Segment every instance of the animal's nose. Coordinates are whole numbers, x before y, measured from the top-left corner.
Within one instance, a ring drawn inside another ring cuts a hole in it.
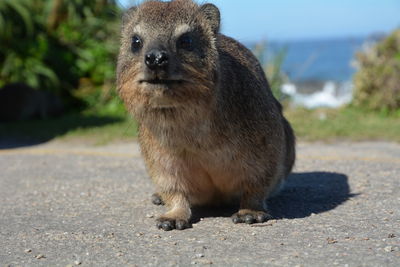
[[[150,52],[145,55],[145,63],[148,67],[149,69],[153,70],[158,69],[162,69],[167,67],[168,65],[168,55],[166,51],[155,50],[151,50]]]

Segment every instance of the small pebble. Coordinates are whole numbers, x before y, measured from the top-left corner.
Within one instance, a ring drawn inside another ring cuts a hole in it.
[[[195,255],[197,259],[198,258],[202,258],[205,256],[203,255],[205,254],[199,253]]]
[[[146,218],[154,218],[154,215],[150,214],[148,214],[147,213]]]
[[[391,252],[394,251],[394,250],[392,246],[388,246],[383,249],[387,252]]]
[[[395,238],[396,236],[396,235],[392,233],[388,235],[388,238]]]
[[[74,262],[75,265],[80,265],[81,263],[81,261],[77,260],[75,261]]]
[[[329,244],[334,244],[338,242],[338,241],[332,238],[327,238],[328,245]]]
[[[29,253],[33,251],[30,249],[25,249],[24,251],[25,253]]]
[[[38,255],[34,257],[37,259],[42,259],[46,257],[42,254],[38,254]]]
[[[199,259],[192,261],[191,264],[194,265],[200,264],[203,265],[211,265],[214,263],[210,260],[206,259]]]

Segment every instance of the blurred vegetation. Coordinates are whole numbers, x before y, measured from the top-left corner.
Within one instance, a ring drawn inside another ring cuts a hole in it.
[[[282,72],[282,65],[286,56],[287,52],[286,48],[281,49],[277,51],[272,51],[269,47],[267,42],[263,41],[255,45],[253,52],[260,62],[268,79],[271,89],[275,97],[280,101],[286,100],[288,96],[284,94],[281,90],[281,88],[284,82],[288,81],[288,77]]]
[[[51,140],[77,141],[92,145],[101,145],[113,142],[122,142],[128,140],[134,140],[137,135],[137,123],[126,116],[125,112],[113,112],[110,114],[107,112],[100,113],[92,111],[85,111],[66,114],[59,118],[51,118],[43,120],[18,121],[14,122],[0,123],[0,150],[2,145],[11,143],[22,144],[33,144],[45,142]]]
[[[0,87],[10,83],[22,82],[36,89],[50,91],[61,97],[64,101],[67,107],[72,108],[103,105],[110,102],[113,94],[115,61],[118,48],[119,18],[121,11],[115,0],[0,0]]]
[[[355,88],[353,104],[358,107],[376,111],[391,113],[396,111],[400,111],[400,28],[385,39],[374,46],[368,48],[358,54],[357,59],[359,67],[359,71],[354,78],[354,84]]]
[[[285,110],[285,115],[292,125],[294,129],[297,138],[302,141],[325,141],[327,142],[341,140],[366,141],[382,140],[400,142],[400,114],[388,114],[376,112],[354,107],[344,107],[339,109],[320,108],[311,110],[304,108],[289,108]]]
[[[137,123],[128,117],[120,99],[116,95],[114,87],[116,57],[119,43],[119,18],[122,11],[114,0],[0,0],[0,88],[9,83],[22,82],[36,89],[51,92],[61,97],[69,110],[80,112],[68,113],[58,119],[52,119],[5,123],[0,124],[0,139],[4,140],[11,137],[20,140],[34,140],[45,141],[55,138],[87,140],[94,144],[103,144],[109,142],[135,138],[137,133]],[[331,140],[342,139],[361,140],[382,139],[400,142],[399,128],[400,106],[400,29],[380,43],[357,56],[360,70],[355,77],[355,98],[352,106],[336,110],[326,109],[309,110],[305,109],[287,109],[286,114],[300,140]],[[256,45],[253,52],[259,58],[268,78],[274,95],[282,102],[288,98],[281,91],[281,85],[288,79],[281,69],[287,50],[272,51],[265,41]]]
[[[0,124],[0,140],[14,140],[18,143],[42,142],[54,139],[58,140],[82,142],[93,145],[101,145],[113,142],[135,141],[137,134],[137,123],[126,116],[124,111],[110,113],[105,111],[101,112],[86,111],[84,112],[68,114],[57,119],[38,120]],[[297,138],[301,141],[321,141],[332,142],[340,140],[366,141],[381,140],[400,142],[400,123],[399,125],[400,115],[389,115],[364,110],[357,108],[346,107],[339,109],[322,108],[313,110],[302,108],[285,108],[285,115],[293,126]]]

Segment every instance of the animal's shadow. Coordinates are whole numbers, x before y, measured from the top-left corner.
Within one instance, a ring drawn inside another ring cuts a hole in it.
[[[350,188],[348,182],[348,178],[345,174],[326,172],[311,172],[307,173],[294,173],[289,176],[281,193],[275,197],[267,200],[269,212],[274,218],[288,218],[288,219],[309,217],[312,214],[317,214],[331,210],[345,202],[355,195],[350,193]],[[216,208],[205,207],[193,209],[193,223],[198,222],[201,218],[208,217],[229,217],[238,210],[238,206],[228,206],[230,207]]]

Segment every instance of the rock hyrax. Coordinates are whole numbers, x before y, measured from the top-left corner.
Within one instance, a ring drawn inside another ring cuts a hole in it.
[[[153,204],[166,204],[169,211],[157,218],[157,226],[165,230],[184,229],[190,225],[191,207],[201,205],[217,205],[240,199],[240,209],[232,217],[233,223],[261,223],[269,218],[264,202],[281,184],[290,172],[295,161],[295,139],[292,129],[282,114],[281,104],[273,97],[262,68],[252,53],[237,41],[219,33],[220,23],[220,13],[217,7],[211,4],[199,5],[190,0],[176,0],[170,2],[148,1],[127,11],[123,19],[121,46],[118,61],[117,76],[118,90],[128,109],[139,122],[139,141],[148,172],[156,186],[158,192],[153,195]]]

